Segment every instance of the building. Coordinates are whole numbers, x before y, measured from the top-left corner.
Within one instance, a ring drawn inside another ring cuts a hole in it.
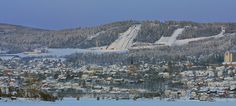
[[[226,66],[236,66],[236,50],[233,50],[225,52],[224,56],[224,60],[223,64]]]

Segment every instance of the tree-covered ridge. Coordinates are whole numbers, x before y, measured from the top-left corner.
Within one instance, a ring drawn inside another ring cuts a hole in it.
[[[168,37],[172,35],[174,31],[178,28],[185,28],[184,32],[179,36],[178,37],[177,39],[185,39],[202,37],[206,37],[213,36],[219,34],[222,30],[223,27],[225,29],[225,33],[235,33],[236,31],[236,23],[199,23],[187,21],[167,21],[163,22],[159,21],[144,21],[140,23],[142,24],[141,29],[141,30],[138,35],[134,41],[137,42],[153,43],[160,39],[163,35],[163,37]]]
[[[13,52],[18,52],[22,51],[31,50],[42,47],[57,48],[88,48],[100,46],[105,46],[109,45],[117,39],[119,38],[120,34],[128,30],[132,26],[137,24],[141,24],[141,29],[136,37],[133,42],[153,43],[159,40],[162,36],[167,37],[171,36],[176,29],[181,28],[185,28],[184,32],[176,39],[183,39],[212,36],[221,33],[222,27],[225,29],[225,33],[236,33],[236,23],[200,23],[184,21],[163,21],[165,22],[159,21],[123,21],[121,22],[116,22],[108,24],[95,27],[81,28],[70,29],[60,30],[45,30],[26,27],[14,25],[4,24],[0,24],[0,49],[7,49]]]
[[[33,50],[31,49],[42,47],[59,48],[85,48],[89,47],[94,46],[93,44],[90,46],[86,45],[83,47],[83,45],[80,45],[82,41],[86,40],[87,38],[92,36],[102,31],[106,32],[101,37],[99,41],[101,45],[109,44],[112,41],[120,34],[117,33],[120,33],[127,29],[132,25],[137,24],[137,21],[124,21],[122,22],[117,22],[100,26],[88,28],[84,28],[68,29],[64,30],[52,31],[41,30],[31,29],[27,27],[18,26],[14,26],[8,27],[8,25],[2,24],[2,27],[0,27],[0,48],[3,49],[10,49],[11,52],[16,52],[28,50]]]

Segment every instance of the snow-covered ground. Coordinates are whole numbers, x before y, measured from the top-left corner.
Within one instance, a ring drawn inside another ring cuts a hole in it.
[[[190,42],[202,40],[206,39],[215,38],[219,38],[224,37],[225,30],[221,30],[223,31],[217,35],[212,36],[208,37],[201,37],[188,39],[178,40],[175,41],[174,45],[184,45],[189,43]]]
[[[141,25],[135,25],[131,27],[130,27],[127,31],[121,34],[119,38],[110,45],[109,46],[107,49],[110,50],[126,50],[132,46],[134,38],[136,38],[136,36],[137,36],[140,29],[141,29]]]
[[[170,36],[172,37],[163,37],[163,36],[156,42],[155,43],[155,44],[162,45],[172,46],[176,41],[177,37],[181,34],[182,34],[182,33],[184,30],[184,28],[178,28],[180,29],[176,29],[172,35]]]
[[[87,48],[90,50],[106,50],[107,48],[107,46],[101,46],[99,47],[95,47]]]
[[[176,30],[175,30],[171,37],[162,37],[156,42],[155,43],[155,44],[162,45],[172,46],[177,45],[184,45],[189,43],[190,42],[202,40],[206,39],[215,38],[219,38],[224,37],[225,30],[221,30],[223,31],[217,35],[215,35],[207,37],[189,38],[191,39],[189,39],[177,40],[177,38],[184,30],[184,28],[180,28]]]
[[[78,101],[75,99],[71,98],[67,98],[62,101],[51,102],[35,101],[18,100],[16,101],[8,101],[6,102],[2,100],[0,100],[0,106],[172,106],[170,105],[177,106],[235,106],[236,104],[236,100],[234,99],[224,99],[218,100],[214,102],[196,101],[184,100],[180,100],[169,102],[165,100],[149,99],[144,99],[135,101],[133,100],[117,100],[119,101],[113,100],[102,100],[98,101],[94,99],[82,99]]]
[[[76,53],[92,53],[96,54],[107,53],[128,53],[128,50],[104,50],[106,51],[102,50],[97,50],[81,49],[71,48],[55,49],[50,48],[46,50],[48,50],[48,53],[32,54],[19,53],[17,54],[2,54],[1,53],[0,58],[6,58],[10,57],[9,58],[13,56],[26,57],[47,57],[49,56],[62,57]]]

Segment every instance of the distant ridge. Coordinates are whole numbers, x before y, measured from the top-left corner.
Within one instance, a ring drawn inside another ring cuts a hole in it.
[[[131,48],[135,47],[136,48],[143,47],[141,48],[149,47],[156,44],[154,43],[164,37],[170,37],[173,33],[173,32],[179,28],[185,28],[185,30],[175,39],[180,40],[203,37],[210,37],[218,34],[222,31],[222,27],[226,28],[225,29],[225,34],[231,34],[236,33],[236,23],[200,23],[185,21],[163,21],[165,22],[157,21],[134,21],[126,21],[116,22],[95,27],[87,28],[78,28],[59,30],[47,30],[36,28],[27,27],[19,25],[5,24],[4,23],[0,24],[0,49],[5,49],[14,52],[28,51],[37,48],[45,47],[52,48],[78,48],[85,49],[101,47],[107,47],[116,41],[122,34],[135,25],[140,24],[140,29],[129,44]]]

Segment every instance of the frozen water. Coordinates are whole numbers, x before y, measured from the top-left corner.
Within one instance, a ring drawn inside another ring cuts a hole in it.
[[[62,101],[51,102],[35,101],[28,101],[24,100],[20,101],[20,100],[15,101],[11,101],[5,102],[0,100],[0,106],[172,106],[170,105],[177,106],[224,106],[222,105],[229,106],[235,106],[236,104],[236,100],[234,99],[229,99],[217,100],[216,102],[192,101],[186,100],[188,101],[182,100],[181,100],[170,102],[163,100],[162,101],[158,100],[150,99],[149,101],[148,99],[142,100],[136,100],[138,101],[130,100],[117,100],[119,101],[113,100],[102,100],[98,101],[94,99],[83,99],[78,101],[75,99],[71,98],[67,98]]]

